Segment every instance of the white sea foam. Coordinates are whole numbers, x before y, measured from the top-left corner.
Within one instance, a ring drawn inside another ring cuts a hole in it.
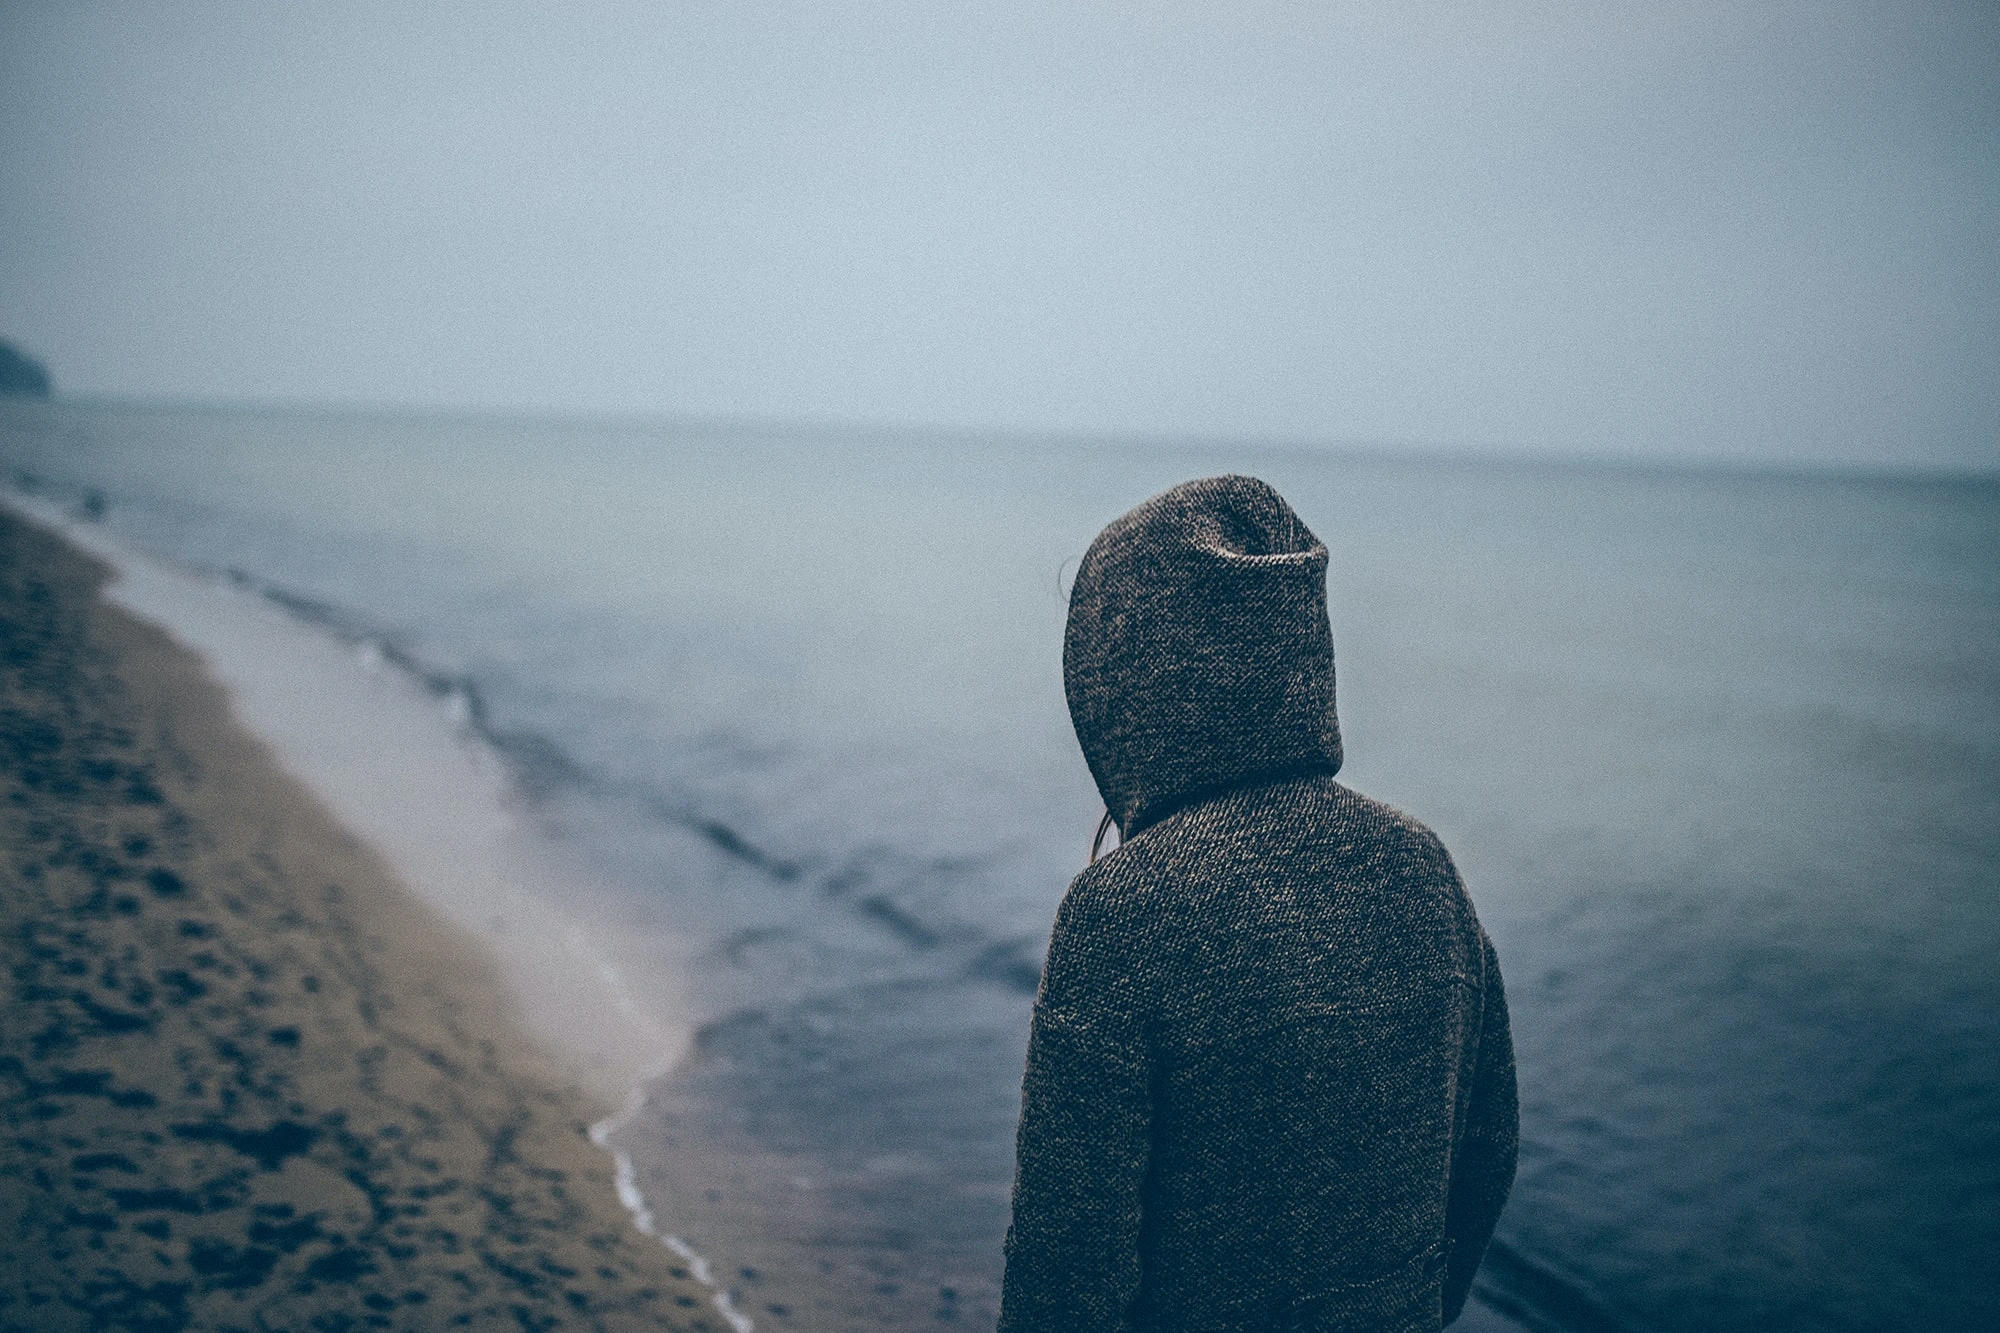
[[[735,1306],[733,1293],[727,1286],[717,1281],[709,1260],[678,1235],[659,1230],[655,1216],[637,1183],[636,1171],[631,1156],[611,1143],[611,1137],[644,1108],[644,1088],[636,1089],[620,1112],[591,1126],[590,1139],[614,1158],[616,1191],[640,1232],[656,1239],[686,1262],[693,1279],[711,1291],[714,1306],[736,1333],[753,1333],[754,1323]]]

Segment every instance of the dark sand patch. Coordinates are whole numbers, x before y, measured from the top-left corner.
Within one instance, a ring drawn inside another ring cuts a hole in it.
[[[610,1160],[586,1141],[587,1122],[605,1111],[505,1022],[505,996],[480,955],[412,898],[230,719],[225,698],[189,654],[95,596],[107,572],[41,531],[0,513],[0,1190],[0,1325],[11,1329],[726,1328],[675,1256],[633,1231],[613,1192]]]

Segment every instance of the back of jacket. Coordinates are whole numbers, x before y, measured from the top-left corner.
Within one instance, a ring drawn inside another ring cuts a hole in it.
[[[1324,597],[1324,549],[1262,482],[1223,477],[1175,489],[1107,529],[1077,575],[1066,673],[1080,741],[1127,841],[1076,879],[1059,909],[1030,1038],[1001,1324],[1002,1330],[1434,1330],[1457,1314],[1513,1178],[1516,1122],[1512,1051],[1498,966],[1444,848],[1422,825],[1341,786]]]

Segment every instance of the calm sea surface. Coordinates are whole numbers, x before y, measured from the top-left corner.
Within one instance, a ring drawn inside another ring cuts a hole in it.
[[[1545,1329],[2000,1328],[2000,693],[2000,481],[1755,475],[1411,461],[1280,452],[792,434],[683,426],[238,412],[0,403],[0,470],[76,507],[97,491],[105,524],[129,543],[241,580],[472,691],[481,729],[513,759],[543,832],[622,887],[635,923],[686,939],[701,1035],[620,1136],[663,1222],[711,1256],[759,1328],[991,1327],[1028,1006],[1049,920],[1100,810],[1068,729],[1059,673],[1067,571],[1104,521],[1179,479],[1242,470],[1272,481],[1328,543],[1348,782],[1431,823],[1453,851],[1502,955],[1524,1091],[1522,1169],[1478,1298]]]

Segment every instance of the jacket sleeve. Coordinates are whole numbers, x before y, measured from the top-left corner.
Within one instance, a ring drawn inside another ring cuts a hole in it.
[[[1013,1215],[1007,1238],[999,1333],[1123,1333],[1131,1328],[1131,1308],[1141,1282],[1138,1243],[1142,1186],[1151,1151],[1150,1061],[1142,1023],[1124,981],[1133,961],[1119,946],[1114,934],[1084,924],[1068,898],[1058,916],[1031,1030],[1018,1135]]]
[[[1482,932],[1484,982],[1479,1048],[1463,1136],[1454,1152],[1447,1205],[1446,1236],[1448,1245],[1442,1312],[1447,1323],[1459,1316],[1512,1184],[1516,1167],[1518,1135],[1517,1092],[1514,1059],[1504,988],[1494,949]]]

